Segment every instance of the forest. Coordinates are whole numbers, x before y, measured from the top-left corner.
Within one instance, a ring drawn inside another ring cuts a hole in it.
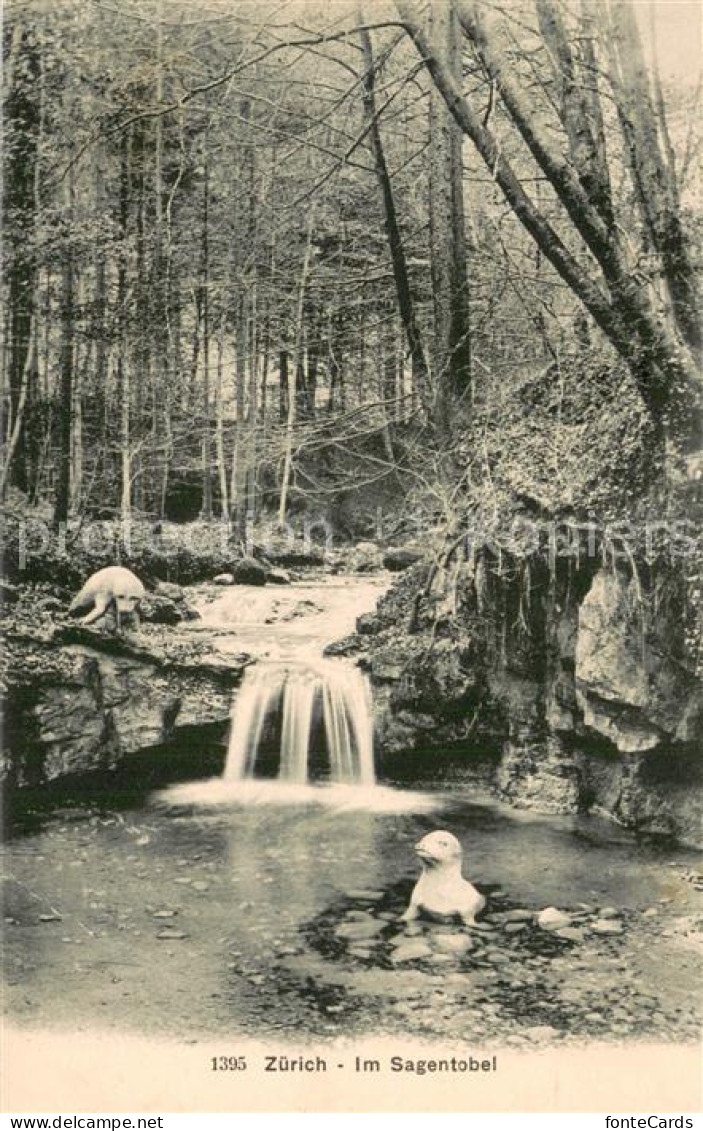
[[[671,515],[672,495],[697,469],[701,343],[696,211],[700,83],[690,69],[682,79],[658,58],[659,14],[625,0],[518,0],[506,6],[459,0],[346,2],[164,4],[162,0],[49,4],[14,0],[5,13],[4,135],[3,500],[12,517],[30,510],[70,529],[89,519],[224,521],[240,539],[248,522],[320,517],[345,539],[370,534],[378,507],[418,528],[459,529],[468,514],[509,516],[516,500],[535,516],[590,515],[602,522]]]

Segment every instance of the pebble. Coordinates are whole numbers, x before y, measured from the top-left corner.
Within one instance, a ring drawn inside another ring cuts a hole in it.
[[[527,909],[513,909],[502,914],[503,921],[507,923],[514,923],[532,920],[534,916],[533,912]]]
[[[373,902],[382,899],[385,893],[381,891],[361,889],[357,890],[351,890],[346,893],[348,898],[358,900],[367,900]]]
[[[501,964],[512,961],[511,957],[500,951],[494,950],[486,950],[484,953],[485,958],[492,963]]]
[[[599,909],[599,916],[603,919],[615,919],[620,917],[620,913],[617,908],[610,906]]]
[[[513,922],[506,924],[505,929],[506,933],[511,934],[515,934],[523,931],[527,929],[528,924],[525,922]]]
[[[210,886],[207,882],[199,880],[194,880],[191,885],[193,889],[199,892],[204,892],[208,891]]]
[[[384,924],[371,919],[367,919],[348,922],[341,925],[335,930],[335,936],[340,939],[357,940],[365,939],[373,937],[379,933],[383,928]]]
[[[419,940],[411,940],[396,948],[393,953],[392,960],[394,964],[430,957],[432,956],[432,952],[429,946],[425,943]]]
[[[153,914],[153,918],[158,919],[169,919],[174,917],[177,915],[177,911],[164,909],[164,910],[155,911]]]
[[[551,1026],[545,1025],[533,1026],[523,1030],[523,1035],[531,1040],[538,1041],[557,1038],[561,1035],[558,1030]]]
[[[656,907],[649,907],[643,912],[643,916],[649,918],[658,916],[659,912]]]
[[[560,938],[575,942],[583,942],[585,937],[583,931],[578,928],[572,927],[560,928],[554,932]]]
[[[601,935],[618,935],[623,933],[623,926],[620,921],[612,919],[601,919],[599,918],[591,923],[591,930],[595,933]]]
[[[349,954],[355,957],[363,959],[367,959],[372,956],[372,952],[368,948],[358,947],[353,946],[349,948]]]
[[[540,912],[537,917],[538,926],[544,930],[551,931],[555,931],[570,926],[571,922],[571,917],[567,914],[554,907],[548,907]]]
[[[170,941],[187,939],[188,935],[183,932],[174,930],[169,928],[165,928],[157,933],[156,938]]]
[[[442,951],[448,952],[455,955],[462,955],[473,949],[474,943],[469,935],[457,933],[451,934],[441,934],[436,936],[433,941],[435,947]]]

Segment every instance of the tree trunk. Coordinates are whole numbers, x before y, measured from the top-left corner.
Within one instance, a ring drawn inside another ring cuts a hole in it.
[[[69,517],[72,455],[73,409],[75,285],[74,270],[73,229],[74,183],[71,171],[68,182],[68,219],[67,232],[62,261],[61,306],[61,341],[59,363],[60,380],[59,403],[59,449],[57,482],[53,520],[55,530],[67,523]]]
[[[434,86],[430,96],[430,179],[429,183],[431,268],[434,305],[434,349],[433,362],[437,419],[446,433],[450,430],[450,423],[457,399],[469,398],[471,385],[471,368],[463,186],[462,131],[452,115],[440,91]],[[461,59],[458,22],[450,0],[436,0],[430,9],[432,41],[456,83],[461,83]]]
[[[25,25],[19,17],[12,31],[11,57],[14,65],[8,67],[9,93],[3,109],[6,162],[3,189],[3,209],[7,230],[14,229],[18,234],[12,242],[8,239],[5,245],[9,314],[9,380],[12,429],[19,419],[19,426],[9,469],[10,481],[23,492],[29,487],[25,444],[25,410],[29,392],[28,384],[32,379],[32,367],[28,362],[32,349],[32,331],[37,271],[32,235],[36,218],[36,182],[39,157],[38,150],[42,111],[37,92],[42,90],[40,54],[30,26]]]
[[[382,143],[375,94],[375,65],[370,34],[367,29],[361,29],[360,34],[364,57],[363,98],[376,174],[381,193],[399,310],[406,336],[412,365],[413,377],[419,390],[427,391],[427,365],[421,336],[416,317],[403,242],[397,215],[391,180]]]
[[[517,217],[570,288],[584,304],[602,331],[629,365],[644,402],[654,420],[667,426],[671,436],[684,447],[696,442],[701,422],[697,410],[700,389],[697,367],[690,352],[663,317],[654,310],[644,287],[631,273],[611,231],[605,224],[568,161],[552,152],[551,145],[534,123],[526,100],[517,89],[510,68],[492,48],[475,6],[466,0],[455,0],[463,28],[476,44],[486,68],[498,86],[507,109],[530,150],[566,208],[574,226],[598,261],[608,284],[605,288],[590,276],[589,271],[569,249],[526,192],[501,147],[461,91],[461,87],[427,39],[411,0],[394,0],[406,28],[454,116],[474,144]]]
[[[296,380],[302,349],[305,300],[310,266],[315,209],[314,203],[309,212],[305,249],[299,284],[299,288],[293,357],[288,373],[288,413],[284,453],[284,462],[278,510],[278,524],[282,528],[286,519],[288,496],[292,473],[293,442],[296,419]]]

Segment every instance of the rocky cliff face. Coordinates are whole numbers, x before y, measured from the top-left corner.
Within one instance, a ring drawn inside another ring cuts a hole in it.
[[[382,756],[388,768],[412,751],[430,762],[452,749],[464,771],[515,804],[548,812],[602,811],[627,826],[697,844],[703,843],[702,773],[698,742],[703,732],[703,698],[682,641],[682,598],[675,576],[646,576],[620,564],[547,563],[537,557],[524,561],[493,558],[485,551],[469,561],[454,561],[429,576],[427,566],[414,566],[382,602],[374,619],[364,618],[348,648],[359,653],[373,680]]]
[[[126,755],[163,744],[180,728],[228,720],[234,686],[240,681],[247,656],[215,657],[201,647],[186,655],[156,638],[140,638],[140,642],[107,637],[91,629],[71,628],[53,636],[50,641],[26,638],[12,641],[21,655],[21,663],[10,668],[7,691],[2,776],[7,789],[44,785],[65,777],[115,768]]]

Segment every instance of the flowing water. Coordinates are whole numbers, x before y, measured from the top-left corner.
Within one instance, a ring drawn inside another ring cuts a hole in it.
[[[321,640],[359,605],[350,582],[329,597],[335,613],[316,595],[318,632],[301,618],[268,627],[259,636],[264,660],[254,667],[235,705],[226,776],[167,788],[117,812],[110,796],[52,814],[41,827],[8,843],[5,855],[5,1006],[7,1018],[21,1025],[171,1034],[182,1040],[212,1034],[323,1040],[354,1034],[411,1034],[437,1040],[468,1040],[497,1045],[529,1039],[535,1025],[555,1040],[628,1039],[690,1040],[696,1033],[695,1003],[702,976],[692,923],[700,922],[700,895],[691,881],[696,855],[639,843],[613,826],[592,818],[548,818],[518,813],[428,775],[412,789],[397,789],[387,780],[373,785],[365,686],[352,667],[320,660]],[[419,870],[413,844],[433,828],[449,828],[463,843],[465,876],[487,892],[492,923],[464,957],[445,949],[457,943],[455,925],[404,926],[399,922]],[[510,908],[534,913],[550,905],[567,909],[588,927],[598,908],[615,908],[624,927],[621,936],[601,937],[587,929],[582,943],[548,937],[532,923],[508,922]],[[250,621],[234,620],[232,647],[255,634]],[[396,961],[407,941],[421,945],[414,959]]]
[[[357,667],[341,661],[318,659],[313,662],[263,663],[247,671],[242,685],[236,694],[231,723],[231,734],[224,778],[229,782],[256,778],[258,756],[267,726],[278,755],[278,781],[305,785],[311,778],[311,758],[317,740],[325,755],[324,773],[332,783],[373,787],[375,781],[371,697],[367,678]]]

